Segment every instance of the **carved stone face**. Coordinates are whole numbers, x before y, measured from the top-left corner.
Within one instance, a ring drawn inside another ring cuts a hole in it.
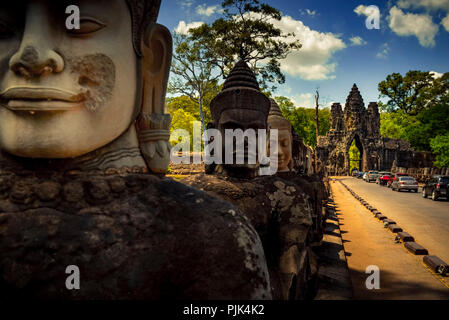
[[[255,110],[237,109],[229,109],[222,112],[218,122],[218,129],[222,135],[223,141],[222,145],[223,147],[223,162],[225,155],[225,133],[226,129],[231,129],[233,130],[240,129],[244,132],[248,129],[254,129],[257,138],[258,129],[266,129],[267,125],[264,114],[261,112]],[[234,157],[234,164],[224,164],[228,168],[245,168],[253,170],[257,170],[259,164],[248,164],[248,151],[252,149],[248,147],[247,139],[245,139],[244,148],[245,153],[244,164],[237,164]],[[236,154],[236,143],[234,143],[233,153]],[[257,161],[257,155],[255,155],[256,159]]]
[[[79,156],[99,148],[113,141],[127,129],[131,123],[136,102],[137,80],[137,61],[132,42],[131,14],[124,0],[89,0],[71,1],[70,4],[79,5],[80,17],[80,30],[67,30],[65,22],[69,14],[64,13],[68,4],[63,1],[40,0],[32,1],[20,1],[14,6],[9,2],[0,4],[0,149],[18,156],[36,158],[66,158]]]
[[[292,137],[291,132],[287,129],[279,129],[278,132],[278,171],[283,171],[288,170],[288,166],[292,158]]]
[[[292,135],[289,129],[285,128],[271,128],[278,130],[278,150],[277,154],[278,164],[277,162],[279,172],[285,171],[289,171],[289,165],[292,159]],[[268,154],[270,154],[270,147],[268,143]]]

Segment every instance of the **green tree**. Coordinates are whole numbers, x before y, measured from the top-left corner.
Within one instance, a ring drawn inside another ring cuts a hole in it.
[[[278,104],[285,118],[291,122],[293,127],[306,144],[313,147],[316,145],[316,132],[315,109],[309,108],[295,107],[292,101],[286,97],[279,96],[274,98]],[[323,108],[319,110],[319,135],[326,135],[330,128],[330,108]]]
[[[199,111],[198,104],[194,102],[187,96],[181,95],[182,96],[170,97],[166,98],[166,109],[169,114],[173,114],[176,111],[180,109],[185,111],[192,115],[197,121],[201,121],[201,117]],[[204,119],[206,123],[211,121],[211,114],[209,105],[211,100],[210,97],[212,95],[208,95],[204,98],[203,107],[203,113]]]
[[[271,91],[276,88],[275,83],[281,84],[285,82],[285,77],[280,68],[280,60],[285,59],[290,52],[301,47],[299,41],[286,41],[286,38],[294,36],[294,33],[285,33],[280,29],[274,26],[272,22],[281,20],[282,15],[280,11],[257,0],[226,0],[222,2],[223,16],[216,20],[211,24],[204,24],[199,27],[189,31],[193,37],[203,43],[207,43],[209,51],[208,59],[221,69],[221,73],[225,76],[237,59],[245,61],[255,73],[262,88],[268,88],[268,83],[272,83]]]
[[[437,155],[434,165],[441,168],[442,167],[449,167],[449,134],[445,134],[447,135],[439,135],[432,139],[430,143],[431,144],[432,152]]]
[[[350,172],[352,173],[353,170],[356,169],[359,171],[360,171],[360,162],[359,162],[361,155],[360,150],[357,148],[355,139],[353,140],[348,153],[349,153],[350,165]]]
[[[386,105],[383,106],[385,110],[391,112],[397,109],[402,109],[406,114],[416,115],[421,111],[428,107],[446,100],[449,95],[449,73],[444,74],[441,78],[435,79],[431,72],[425,72],[412,70],[407,72],[405,77],[398,73],[394,73],[387,76],[385,80],[379,83],[378,88],[381,98],[385,97],[389,99]]]
[[[185,130],[189,133],[190,137],[190,144],[192,147],[193,143],[193,122],[198,120],[194,115],[189,112],[182,109],[177,109],[170,113],[170,114],[172,118],[172,124],[170,129],[170,133],[177,129],[181,129]],[[170,140],[170,144],[174,145],[178,144],[181,140],[175,141],[177,140]]]
[[[217,91],[218,86],[217,82],[220,76],[220,72],[214,72],[215,66],[209,58],[209,49],[206,44],[198,39],[194,39],[189,35],[174,33],[174,41],[175,47],[173,55],[173,60],[171,68],[171,76],[168,87],[168,92],[174,94],[179,93],[188,97],[194,102],[198,104],[198,108],[203,130],[206,128],[203,107],[204,101],[207,96]]]
[[[449,131],[449,104],[444,103],[440,103],[423,109],[416,115],[410,115],[399,109],[393,112],[384,112],[380,114],[381,122],[380,130],[382,136],[392,138],[408,141],[415,150],[422,151],[431,151],[430,140],[439,135],[446,135]]]

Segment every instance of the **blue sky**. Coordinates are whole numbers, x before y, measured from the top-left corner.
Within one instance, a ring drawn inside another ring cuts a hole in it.
[[[295,33],[295,37],[303,43],[303,48],[291,54],[281,62],[282,69],[286,75],[286,81],[275,94],[290,97],[298,106],[313,107],[313,93],[318,86],[323,104],[334,102],[344,103],[353,83],[357,84],[366,104],[371,101],[378,101],[377,84],[389,74],[396,72],[404,74],[409,70],[433,71],[437,73],[449,72],[449,0],[405,0],[383,1],[370,0],[365,2],[348,0],[331,1],[309,0],[294,1],[280,0],[264,1],[283,12],[283,19],[277,24],[282,30]],[[172,31],[186,31],[190,25],[196,26],[201,22],[210,23],[219,17],[220,1],[192,0],[162,0],[158,22],[166,26]],[[365,23],[370,5],[376,5],[380,11],[380,29],[367,29]]]

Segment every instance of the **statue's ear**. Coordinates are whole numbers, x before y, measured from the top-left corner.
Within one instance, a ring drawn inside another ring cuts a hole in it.
[[[148,26],[143,35],[141,45],[142,56],[141,63],[141,75],[143,79],[142,86],[142,102],[140,112],[136,121],[136,125],[140,148],[149,169],[154,173],[165,173],[169,164],[171,147],[169,142],[171,117],[167,114],[164,114],[165,98],[172,56],[172,38],[168,29],[161,25],[157,24],[152,24]]]
[[[169,74],[172,57],[172,37],[169,30],[165,27],[159,24],[150,24],[145,31],[142,38],[141,47],[143,57],[142,62],[143,90],[143,100],[141,112],[149,114],[160,114],[164,112],[165,98]]]

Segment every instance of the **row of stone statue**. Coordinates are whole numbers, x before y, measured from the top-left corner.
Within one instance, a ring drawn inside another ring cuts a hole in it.
[[[181,181],[186,184],[198,188],[235,205],[251,223],[261,238],[267,263],[272,291],[273,299],[303,299],[312,297],[316,288],[317,261],[312,249],[319,244],[322,238],[324,221],[323,206],[326,196],[326,190],[319,177],[299,174],[294,168],[292,158],[292,127],[290,122],[284,118],[274,99],[268,99],[260,90],[254,74],[244,61],[240,61],[235,66],[225,81],[223,89],[211,102],[212,123],[208,127],[214,127],[224,134],[224,129],[278,129],[278,172],[273,176],[258,176],[258,165],[219,164],[210,166],[205,174],[193,175]]]
[[[82,16],[80,30],[66,30],[60,18],[66,14],[59,2],[30,0],[0,7],[2,30],[0,41],[0,162],[0,298],[87,299],[286,299],[307,298],[313,294],[316,263],[312,247],[320,242],[322,231],[322,202],[326,197],[322,183],[318,178],[300,175],[291,170],[266,177],[254,177],[256,167],[218,165],[211,171],[215,174],[190,177],[184,185],[164,176],[169,160],[169,116],[162,113],[171,62],[172,45],[170,32],[156,21],[161,0],[111,0],[106,7],[103,1],[82,0],[77,2]],[[267,128],[267,119],[284,134],[288,142],[282,147],[281,168],[289,164],[289,126],[273,103],[261,93],[253,75],[244,63],[238,63],[211,107],[215,125],[219,129],[233,122],[244,128],[248,127]],[[79,270],[76,275],[67,274],[66,270]]]

